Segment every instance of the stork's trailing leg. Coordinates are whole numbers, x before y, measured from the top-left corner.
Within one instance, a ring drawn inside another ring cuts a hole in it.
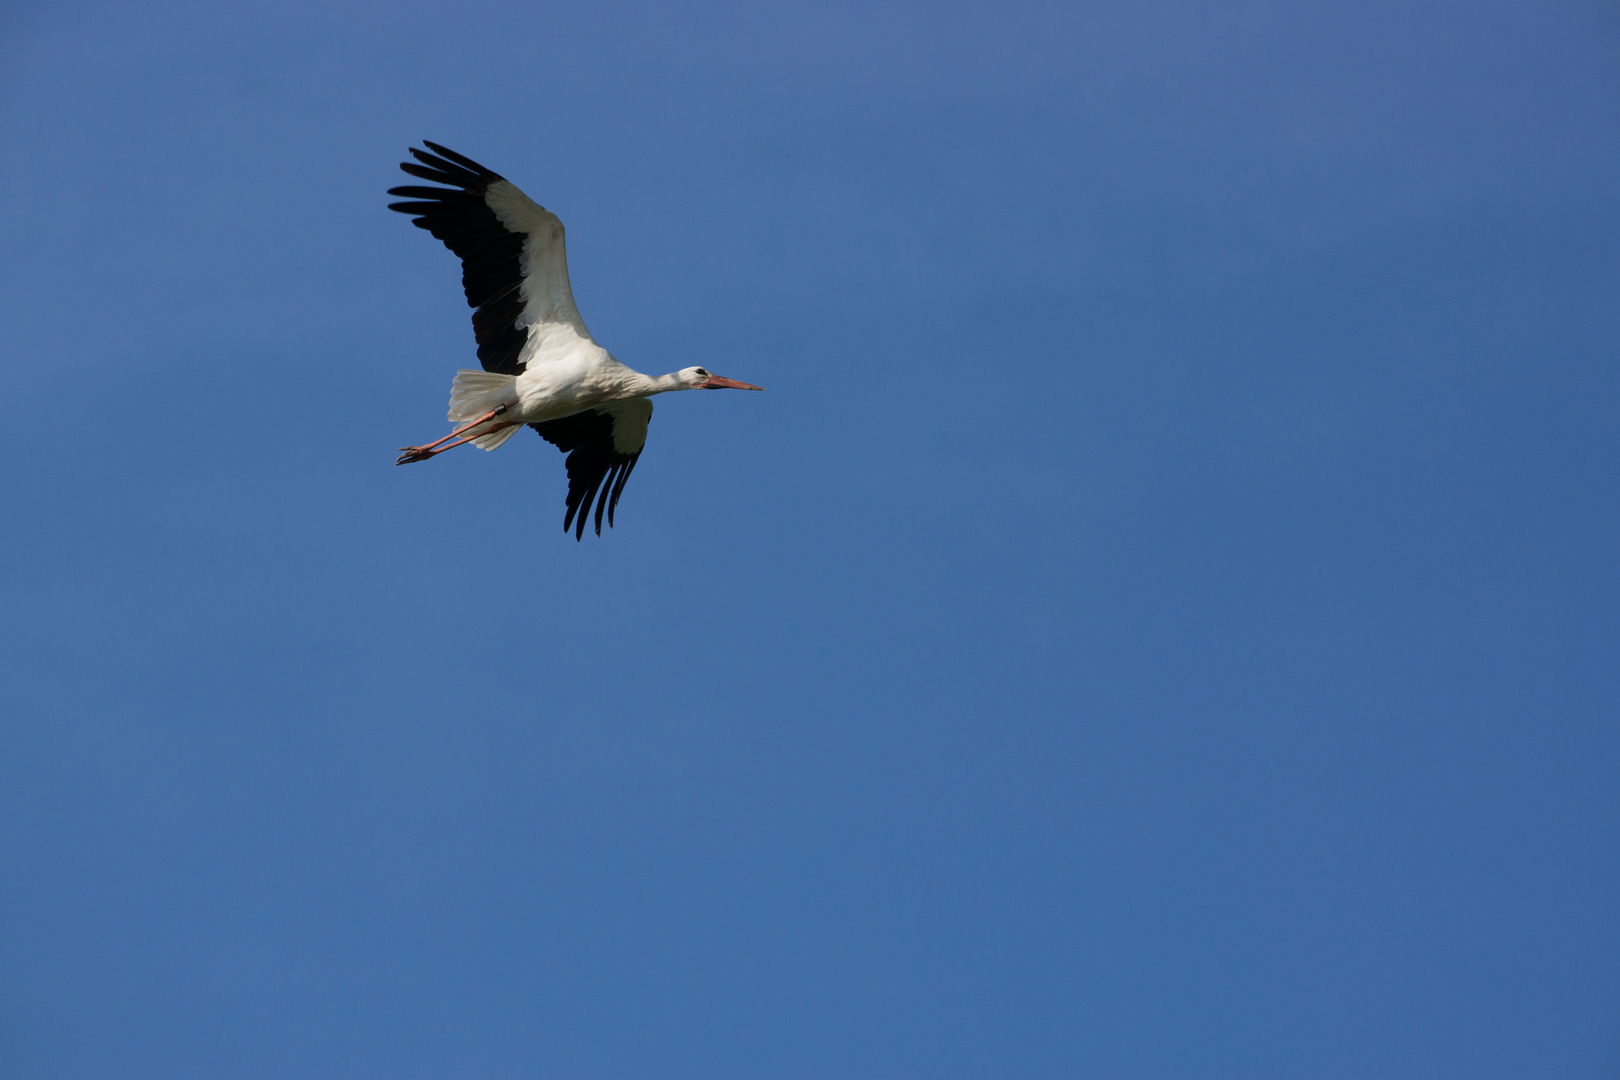
[[[437,454],[461,445],[510,425],[499,425],[479,434],[465,437],[453,442],[451,440],[506,412],[510,408],[511,402],[499,406],[480,417],[458,428],[442,438],[432,443],[419,446],[401,447],[402,455],[396,460],[396,465],[425,460]]]
[[[435,450],[422,451],[417,448],[406,448],[409,452],[396,461],[396,464],[402,464],[426,458],[491,435],[506,428],[518,426],[516,422],[510,422],[505,424],[498,424],[488,429],[459,439]]]

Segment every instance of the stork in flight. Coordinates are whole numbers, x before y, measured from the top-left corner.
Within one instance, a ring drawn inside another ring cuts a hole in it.
[[[447,436],[427,445],[404,447],[396,464],[414,463],[467,443],[493,451],[526,424],[565,453],[569,483],[564,529],[581,539],[594,502],[595,532],[600,535],[605,511],[610,528],[621,492],[644,447],[654,394],[688,389],[764,389],[691,367],[655,379],[627,367],[594,341],[577,310],[568,279],[564,228],[559,219],[501,176],[459,154],[424,139],[431,153],[409,148],[416,161],[401,163],[403,172],[447,187],[401,186],[388,192],[414,201],[389,204],[445,244],[462,261],[464,291],[470,307],[482,371],[459,369],[452,386],[448,419],[461,424]]]

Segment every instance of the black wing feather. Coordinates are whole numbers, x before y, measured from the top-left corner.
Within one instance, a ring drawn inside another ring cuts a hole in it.
[[[581,539],[595,502],[595,533],[600,536],[605,508],[609,528],[613,526],[616,506],[626,481],[641,453],[626,454],[615,450],[613,435],[614,416],[606,411],[589,410],[570,416],[529,425],[543,438],[567,454],[566,465],[569,481],[564,531],[575,531],[577,540]]]
[[[464,294],[474,313],[472,317],[480,362],[486,371],[518,375],[525,369],[520,357],[528,333],[517,325],[523,306],[521,298],[521,258],[525,235],[506,230],[484,199],[489,187],[505,178],[457,153],[425,140],[432,153],[410,148],[417,161],[401,163],[400,168],[409,175],[450,187],[400,186],[388,191],[413,201],[393,203],[388,208],[414,216],[413,224],[430,232],[462,260]]]

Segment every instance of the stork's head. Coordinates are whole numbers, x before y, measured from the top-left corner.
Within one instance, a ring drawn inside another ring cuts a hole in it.
[[[762,387],[714,375],[701,367],[690,367],[678,372],[685,389],[717,389],[726,388],[748,390],[764,390]]]

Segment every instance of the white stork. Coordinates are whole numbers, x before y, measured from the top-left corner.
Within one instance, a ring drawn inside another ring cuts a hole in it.
[[[461,425],[437,442],[403,448],[397,464],[418,462],[468,442],[493,451],[526,423],[565,454],[569,484],[564,532],[573,527],[580,540],[594,500],[596,533],[600,535],[605,511],[610,528],[621,492],[643,449],[655,393],[702,388],[764,389],[691,367],[655,379],[627,367],[594,341],[575,306],[567,273],[564,227],[559,219],[501,176],[463,156],[424,139],[431,153],[409,148],[416,161],[400,164],[405,173],[449,187],[401,186],[388,193],[417,201],[391,203],[389,209],[413,215],[413,223],[439,239],[462,261],[464,291],[470,307],[482,371],[461,369],[452,384],[448,419]]]

